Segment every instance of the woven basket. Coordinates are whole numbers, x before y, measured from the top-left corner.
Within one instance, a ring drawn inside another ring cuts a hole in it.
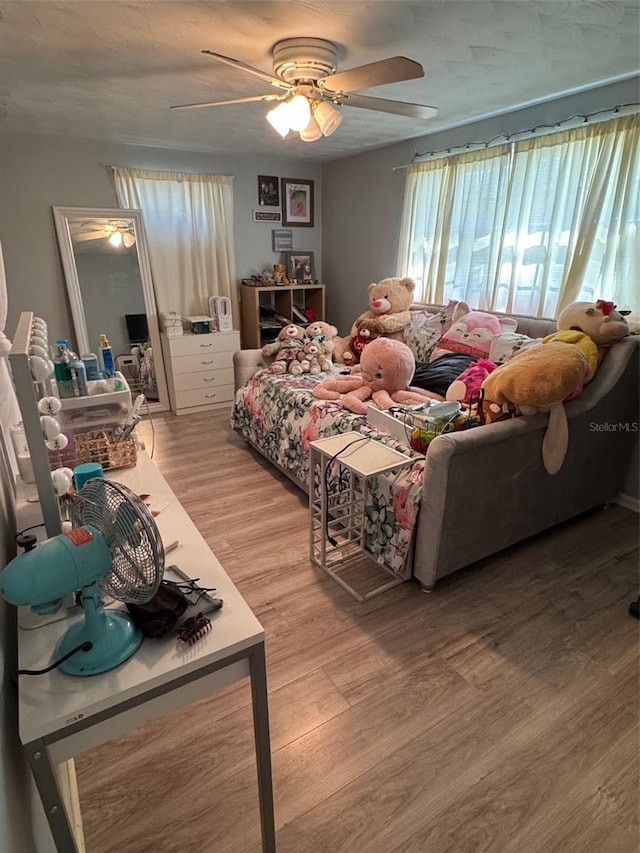
[[[137,446],[135,440],[130,437],[118,442],[112,433],[105,431],[93,431],[76,435],[75,441],[76,445],[75,454],[79,463],[90,462],[97,462],[101,464],[104,470],[128,467],[134,467],[137,462]]]

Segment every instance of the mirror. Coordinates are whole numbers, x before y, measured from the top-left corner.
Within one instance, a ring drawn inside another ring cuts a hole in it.
[[[53,214],[66,281],[79,355],[91,352],[97,353],[101,332],[106,334],[113,351],[116,368],[124,374],[131,387],[132,395],[142,392],[157,411],[169,409],[168,395],[160,339],[158,317],[141,211],[125,209],[100,209],[53,207]]]

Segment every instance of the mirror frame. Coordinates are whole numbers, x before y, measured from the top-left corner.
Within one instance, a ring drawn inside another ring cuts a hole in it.
[[[92,351],[88,337],[84,308],[68,220],[74,218],[132,219],[134,223],[138,262],[148,323],[149,335],[153,353],[159,401],[162,410],[170,410],[169,399],[164,361],[160,339],[159,322],[147,245],[141,210],[121,208],[115,209],[53,206],[52,209],[62,263],[64,272],[76,339],[80,354]]]

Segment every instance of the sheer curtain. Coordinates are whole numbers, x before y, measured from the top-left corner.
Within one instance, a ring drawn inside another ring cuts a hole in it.
[[[450,298],[462,299],[481,309],[551,317],[572,301],[605,298],[640,315],[640,289],[637,285],[640,261],[640,118],[636,115],[410,166],[406,184],[398,273],[416,279],[421,301],[442,303]]]
[[[142,210],[159,313],[175,311],[184,315],[209,314],[208,299],[215,294],[231,298],[233,314],[238,320],[233,228],[233,176],[143,171],[120,167],[113,167],[118,201],[121,207]]]

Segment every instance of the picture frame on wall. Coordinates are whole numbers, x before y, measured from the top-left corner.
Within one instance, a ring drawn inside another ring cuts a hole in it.
[[[309,251],[292,251],[285,253],[288,279],[293,283],[300,284],[315,283],[315,274],[314,253]]]
[[[314,227],[314,181],[301,179],[281,178],[282,209],[282,225],[291,226]]]
[[[279,188],[279,180],[277,176],[270,176],[258,175],[258,198],[260,206],[276,207],[280,207]]]

